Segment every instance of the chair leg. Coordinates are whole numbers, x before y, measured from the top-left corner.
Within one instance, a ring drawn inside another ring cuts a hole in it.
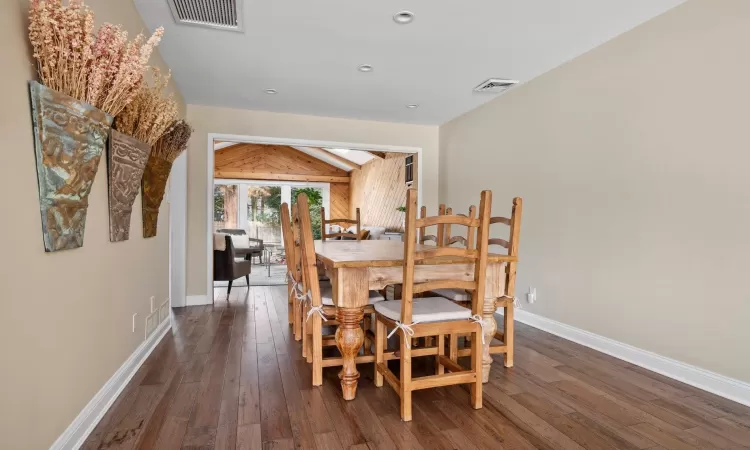
[[[233,281],[231,279],[228,283],[227,298],[228,300],[231,290]]]
[[[412,394],[411,390],[412,372],[411,349],[407,344],[409,336],[401,330],[400,349],[400,384],[401,390],[400,394],[401,400],[401,416],[402,420],[408,422],[412,420]]]
[[[300,329],[302,344],[302,356],[308,361],[306,362],[311,362],[311,356],[308,351],[308,339],[307,324],[305,320],[304,321],[306,311],[304,303],[297,306],[300,310]]]
[[[296,341],[300,341],[303,335],[302,332],[302,317],[301,319],[303,304],[295,299],[293,299],[293,320],[294,338]],[[303,356],[305,350],[303,346]]]
[[[436,374],[440,375],[444,373],[444,366],[440,362],[440,356],[443,356],[445,352],[444,345],[444,334],[440,334],[436,336],[437,352],[435,363],[436,365]]]
[[[371,314],[365,314],[363,321],[364,340],[363,345],[363,349],[364,355],[371,355],[372,351],[371,347],[372,343],[367,331],[371,331]]]
[[[249,288],[250,284],[249,279],[249,274],[247,275],[245,275],[246,284]]]
[[[476,375],[476,381],[470,386],[471,405],[474,409],[478,409],[482,408],[483,368],[483,347],[480,333],[482,333],[481,328],[477,327],[479,330],[472,333],[471,346],[471,364],[472,370]]]
[[[294,322],[294,301],[293,296],[291,290],[291,286],[288,285],[288,323],[293,326]]]
[[[384,353],[386,345],[387,333],[387,328],[385,324],[376,318],[375,352],[376,356],[374,370],[374,381],[376,387],[383,387],[383,375],[378,370],[378,363],[384,363]]]
[[[457,362],[458,362],[458,335],[456,334],[451,334],[450,336],[449,347],[449,357],[452,361]]]
[[[312,355],[312,382],[313,386],[321,386],[323,381],[322,352],[322,319],[318,314],[314,314],[312,318],[312,336],[311,343],[312,347],[311,351]]]
[[[506,347],[506,351],[504,355],[504,366],[510,368],[514,366],[514,304],[510,300],[505,308],[504,319],[504,343]]]

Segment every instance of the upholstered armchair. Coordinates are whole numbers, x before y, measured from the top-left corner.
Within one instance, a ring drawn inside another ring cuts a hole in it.
[[[262,264],[263,260],[264,241],[261,239],[252,238],[248,237],[246,231],[243,229],[220,229],[216,232],[228,234],[234,236],[241,236],[248,241],[246,247],[241,247],[235,246],[235,251],[237,256],[252,261],[253,257],[259,257],[259,264]]]
[[[230,293],[233,281],[244,276],[249,287],[249,275],[251,272],[252,263],[248,260],[238,260],[232,240],[230,235],[223,235],[225,244],[223,249],[217,243],[215,238],[214,251],[214,281],[228,281],[228,285],[227,296]]]

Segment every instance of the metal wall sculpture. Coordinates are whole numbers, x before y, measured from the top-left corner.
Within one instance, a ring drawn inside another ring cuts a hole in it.
[[[142,202],[143,224],[143,234],[144,238],[154,237],[157,233],[157,226],[159,210],[166,188],[167,181],[172,167],[172,162],[163,159],[152,153],[149,158],[144,172],[142,190],[143,188]]]
[[[44,245],[47,252],[82,247],[89,195],[99,164],[113,118],[104,112],[86,103],[55,91],[35,81],[29,82],[35,143],[35,150]]]
[[[152,148],[147,144],[137,139],[112,129],[110,134],[108,158],[109,190],[109,212],[110,242],[129,240],[129,236],[132,208],[141,183],[142,176]]]

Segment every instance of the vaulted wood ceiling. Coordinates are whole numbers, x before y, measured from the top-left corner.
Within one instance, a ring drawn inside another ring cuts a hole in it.
[[[214,177],[225,179],[243,179],[322,182],[337,183],[349,183],[349,173],[319,159],[288,146],[255,144],[246,144],[242,143],[223,148],[215,152],[215,162]]]

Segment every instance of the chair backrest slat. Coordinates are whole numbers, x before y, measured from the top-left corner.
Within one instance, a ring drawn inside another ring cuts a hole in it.
[[[445,246],[451,246],[454,244],[460,244],[465,248],[474,248],[475,229],[471,227],[466,227],[467,229],[466,237],[462,236],[451,236],[452,228],[450,224],[445,225]],[[462,214],[458,214],[458,216],[466,217],[472,219],[474,219],[476,212],[476,208],[473,204],[469,209],[469,215]],[[452,215],[452,208],[446,208],[446,215]]]
[[[426,210],[422,209],[422,217],[417,219],[417,191],[409,188],[407,196],[406,226],[404,240],[404,255],[401,322],[412,323],[412,303],[414,294],[442,288],[458,288],[472,291],[472,309],[475,314],[481,314],[483,306],[487,263],[489,227],[491,204],[491,191],[483,191],[481,195],[479,218],[474,218],[470,209],[470,216],[448,214],[448,211],[443,204],[439,210],[440,215],[432,217],[425,217]],[[421,283],[414,283],[414,270],[416,264],[430,264],[432,258],[452,257],[474,263],[475,271],[473,281],[451,279],[431,280]],[[452,225],[462,225],[468,227],[467,242],[475,230],[477,236],[476,245],[468,248],[460,248],[444,246],[447,241],[445,231]],[[437,248],[417,244],[417,234],[422,241],[424,237],[422,228],[433,225],[438,225]]]
[[[356,219],[337,218],[326,219],[325,208],[321,207],[320,211],[321,217],[321,239],[324,241],[331,238],[342,237],[356,237],[356,240],[361,240],[361,231],[360,208],[356,208],[355,215]],[[352,236],[352,234],[343,232],[331,233],[327,233],[327,226],[332,224],[336,225],[347,224],[356,225],[356,236]]]
[[[313,306],[320,306],[322,302],[320,295],[320,291],[315,252],[308,198],[305,193],[300,193],[297,198],[296,206],[299,223],[299,245],[301,256],[301,262],[302,280],[304,287],[304,291],[310,295],[310,301]]]

